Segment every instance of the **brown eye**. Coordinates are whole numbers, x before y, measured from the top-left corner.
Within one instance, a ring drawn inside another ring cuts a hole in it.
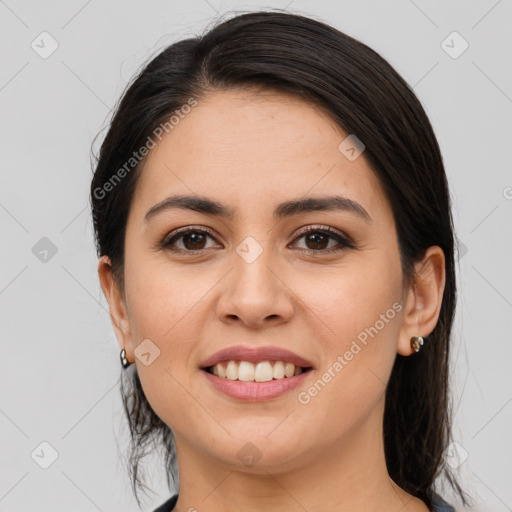
[[[186,248],[190,250],[194,250],[203,249],[205,244],[206,238],[204,234],[196,232],[192,232],[188,234],[182,235],[183,243]]]
[[[304,238],[306,246],[304,250],[311,253],[326,253],[337,252],[347,248],[355,248],[355,245],[335,230],[329,227],[315,227],[313,226],[302,232],[296,239],[297,240]],[[334,241],[335,243],[329,247],[329,241]]]
[[[209,232],[202,229],[193,229],[189,228],[176,233],[161,244],[162,247],[170,250],[177,251],[190,252],[201,251],[207,248],[206,246],[208,238],[213,239]],[[181,247],[177,242],[181,241]]]
[[[357,248],[352,242],[337,231],[329,227],[317,227],[313,226],[302,232],[295,240],[299,240],[304,237],[306,247],[298,249],[301,249],[312,254],[326,254],[340,251],[349,248]],[[160,248],[169,250],[174,252],[191,253],[201,252],[213,246],[207,247],[208,239],[215,241],[215,239],[209,231],[203,228],[186,228],[173,233],[172,236],[165,239],[159,244]]]
[[[305,235],[306,244],[310,249],[321,250],[326,248],[331,237],[323,233],[316,232],[312,232]]]

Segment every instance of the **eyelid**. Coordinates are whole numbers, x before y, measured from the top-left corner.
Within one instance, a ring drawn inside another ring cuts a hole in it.
[[[331,235],[335,235],[343,239],[348,242],[351,242],[351,238],[349,236],[333,227],[326,225],[319,225],[321,224],[311,225],[309,224],[303,227],[304,229],[300,228],[293,236],[296,237],[307,233],[311,231],[319,231],[326,232]]]

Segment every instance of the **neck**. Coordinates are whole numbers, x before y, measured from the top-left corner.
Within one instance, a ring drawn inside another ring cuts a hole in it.
[[[426,505],[403,490],[391,480],[387,471],[383,444],[382,423],[384,400],[381,407],[374,408],[375,417],[371,417],[322,453],[316,452],[301,459],[303,463],[290,468],[275,470],[257,464],[251,468],[244,471],[199,452],[180,438],[175,437],[179,463],[180,490],[177,504],[173,512],[187,512],[197,510],[212,512],[240,510],[247,512],[293,512],[303,510],[314,512],[329,510],[339,512],[387,512],[391,511],[412,512],[428,512]]]

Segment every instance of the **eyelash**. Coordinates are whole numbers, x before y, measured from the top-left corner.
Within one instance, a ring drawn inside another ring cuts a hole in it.
[[[328,226],[311,226],[299,233],[294,240],[294,241],[310,233],[320,233],[326,235],[336,240],[343,247],[315,250],[305,249],[300,250],[312,254],[328,254],[340,252],[346,248],[353,249],[358,248],[351,240],[346,237],[342,236],[339,232]],[[210,229],[202,227],[188,227],[174,232],[171,237],[166,237],[158,244],[158,248],[169,250],[175,252],[182,252],[187,254],[194,255],[204,252],[207,249],[193,250],[179,249],[171,248],[173,243],[189,233],[207,233],[211,238],[215,239],[213,233]]]

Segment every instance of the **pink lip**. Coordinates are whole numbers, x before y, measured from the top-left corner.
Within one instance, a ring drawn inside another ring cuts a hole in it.
[[[299,366],[305,368],[313,367],[312,363],[299,356],[291,351],[274,346],[254,347],[250,347],[240,345],[227,348],[217,352],[200,363],[200,368],[204,369],[212,366],[219,362],[232,360],[239,361],[245,361],[255,363],[262,361],[280,361],[293,363],[295,366]]]
[[[275,379],[271,381],[259,383],[260,382],[247,382],[229,379],[216,376],[205,371],[201,372],[210,383],[219,391],[231,397],[242,400],[249,401],[257,401],[275,398],[283,394],[292,390],[304,382],[311,372],[310,370],[292,377],[285,377],[281,379]]]

